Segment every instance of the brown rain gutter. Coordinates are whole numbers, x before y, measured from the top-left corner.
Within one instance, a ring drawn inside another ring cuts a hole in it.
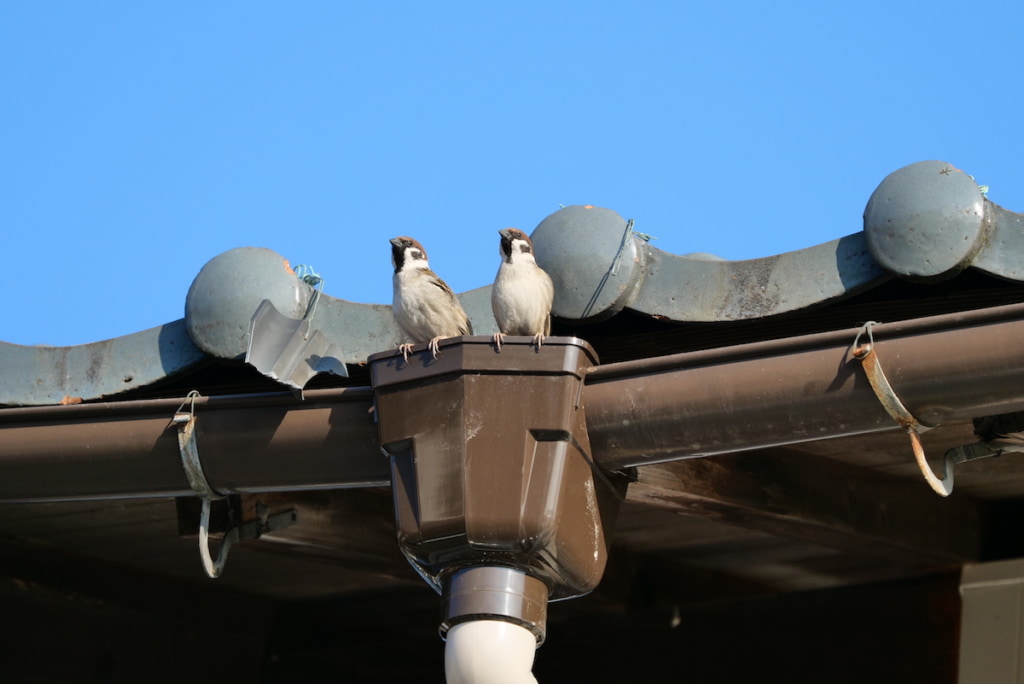
[[[208,481],[218,492],[228,493],[383,485],[390,483],[387,459],[381,454],[372,412],[372,393],[369,387],[307,391],[302,402],[288,392],[253,395],[199,397],[195,402],[197,451]],[[137,498],[193,495],[183,468],[173,417],[183,399],[154,400],[0,410],[0,501],[37,501]]]
[[[588,373],[586,391],[587,421],[595,460],[609,470],[699,456],[704,456],[860,434],[900,429],[883,407],[851,351],[858,329],[840,331],[602,366]],[[933,426],[980,416],[1024,410],[1024,305],[1012,305],[872,326],[876,353],[897,395],[920,423]]]
[[[588,373],[584,393],[588,430],[596,462],[608,469],[898,429],[880,404],[850,350],[857,330],[849,330],[601,366]],[[208,481],[222,493],[384,485],[389,483],[387,460],[380,454],[370,388],[307,391],[303,402],[286,393],[200,398],[196,401],[196,443]],[[184,474],[172,417],[183,402],[176,399],[0,410],[0,502],[178,496],[193,493]],[[876,352],[896,392],[919,421],[932,425],[1024,409],[1024,304],[874,326]]]

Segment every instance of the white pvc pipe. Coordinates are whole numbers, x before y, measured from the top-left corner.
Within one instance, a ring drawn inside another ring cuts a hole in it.
[[[456,624],[447,631],[445,653],[445,668],[447,684],[538,684],[532,670],[537,643],[536,636],[528,629],[507,621],[495,620],[477,620]]]

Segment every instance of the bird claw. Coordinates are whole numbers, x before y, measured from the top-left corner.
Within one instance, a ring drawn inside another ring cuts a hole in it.
[[[440,352],[439,351],[439,342],[445,338],[441,337],[433,337],[428,344],[428,348],[431,352],[433,358],[436,360]]]
[[[497,351],[501,352],[503,341],[506,336],[503,332],[495,332],[492,337],[493,343],[497,346]],[[538,333],[533,336],[533,343],[539,351],[546,336],[542,333]]]
[[[429,341],[427,348],[431,353],[433,358],[437,359],[440,353],[439,348],[439,342],[446,338],[442,337],[435,337]],[[412,343],[404,343],[398,346],[397,352],[402,354],[404,361],[408,362],[410,353],[415,345]]]

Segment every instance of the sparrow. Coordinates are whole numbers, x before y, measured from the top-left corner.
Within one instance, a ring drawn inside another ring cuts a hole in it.
[[[499,352],[504,335],[531,335],[538,348],[542,345],[544,337],[550,334],[550,315],[554,293],[554,286],[548,274],[537,265],[533,252],[532,241],[524,232],[515,228],[507,228],[499,232],[501,261],[492,290],[491,300],[493,313],[499,329],[493,338]]]
[[[412,342],[400,344],[398,350],[406,361],[413,344],[427,342],[433,358],[437,358],[439,341],[445,338],[472,334],[472,327],[467,315],[451,289],[429,266],[425,249],[416,239],[402,236],[390,239],[393,268],[393,314],[398,325]]]

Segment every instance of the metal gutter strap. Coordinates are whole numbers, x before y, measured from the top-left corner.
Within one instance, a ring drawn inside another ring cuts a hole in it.
[[[878,322],[868,321],[854,338],[852,355],[860,360],[870,384],[883,407],[898,424],[905,429],[910,439],[915,459],[926,481],[938,495],[945,497],[952,493],[953,481],[953,468],[948,463],[945,467],[942,479],[936,477],[926,459],[919,435],[936,426],[926,425],[917,420],[903,404],[888,380],[880,364],[873,339],[872,328]],[[866,334],[870,342],[862,345],[858,344],[862,334]]]
[[[201,512],[199,530],[199,548],[203,569],[210,578],[217,578],[222,573],[231,547],[239,541],[257,539],[264,534],[294,524],[298,518],[295,509],[269,516],[266,506],[259,505],[259,519],[231,527],[224,535],[217,558],[213,560],[209,546],[209,533],[211,506],[212,501],[226,499],[210,485],[203,470],[196,443],[195,430],[196,421],[195,402],[200,395],[197,391],[191,391],[175,413],[172,422],[178,429],[178,441],[183,467],[192,489],[201,499]],[[189,411],[183,411],[185,404],[189,404]]]
[[[850,354],[854,329],[600,366],[588,371],[583,393],[594,462],[608,470],[846,436],[899,429],[860,370],[861,362]],[[370,387],[307,391],[303,402],[288,393],[195,398],[204,420],[196,427],[207,481],[219,494],[389,485],[388,463],[380,455]],[[181,399],[173,399],[0,410],[0,501],[80,500],[194,495],[183,470],[178,442],[170,420]],[[1024,409],[1024,305],[1019,304],[877,326],[874,332],[883,334],[888,377],[906,408],[919,422],[931,425]]]
[[[860,360],[870,384],[881,404],[889,414],[908,434],[916,462],[925,480],[937,495],[947,497],[952,493],[954,481],[954,466],[959,463],[997,455],[998,452],[987,448],[971,449],[967,447],[960,447],[948,450],[943,459],[943,474],[941,478],[935,475],[928,462],[919,435],[938,426],[925,424],[917,420],[902,402],[886,376],[880,362],[873,337],[872,328],[879,323],[870,320],[861,328],[854,340],[852,355]],[[869,343],[859,345],[860,337],[866,333]]]

